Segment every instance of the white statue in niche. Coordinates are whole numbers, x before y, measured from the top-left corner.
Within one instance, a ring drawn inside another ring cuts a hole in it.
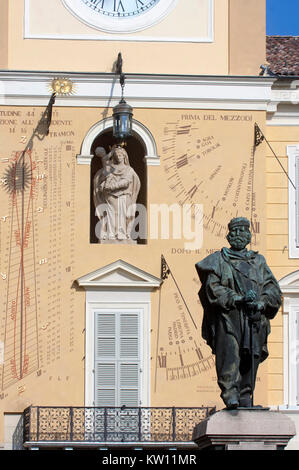
[[[96,174],[93,182],[94,186],[93,195],[94,203],[99,221],[96,227],[96,234],[100,243],[136,243],[131,236],[132,228],[135,220],[136,202],[140,189],[140,181],[138,176],[134,170],[130,165],[128,155],[125,149],[119,146],[113,146],[108,155],[103,147],[97,147],[94,154],[102,160],[102,167]]]

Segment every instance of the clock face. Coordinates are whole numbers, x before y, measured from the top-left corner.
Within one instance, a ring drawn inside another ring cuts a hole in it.
[[[135,32],[146,28],[162,20],[177,4],[178,0],[62,0],[63,3],[70,11],[74,15],[81,21],[93,27],[109,33],[126,33]]]
[[[160,2],[162,0],[82,0],[86,5],[96,12],[101,14],[110,16],[115,17],[124,17],[134,16],[142,14]]]

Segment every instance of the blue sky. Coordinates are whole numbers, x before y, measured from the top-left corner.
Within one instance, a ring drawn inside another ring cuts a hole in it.
[[[267,4],[267,35],[282,35],[299,36],[299,0],[266,0]]]

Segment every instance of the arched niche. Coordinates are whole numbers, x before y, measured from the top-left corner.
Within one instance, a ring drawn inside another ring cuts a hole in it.
[[[113,118],[107,118],[96,123],[89,129],[82,143],[80,154],[77,155],[77,163],[90,165],[93,157],[92,151],[94,140],[101,134],[108,131],[112,132],[113,124]],[[157,147],[153,136],[149,130],[141,123],[133,119],[132,124],[133,137],[140,141],[144,146],[145,152],[144,157],[146,166],[153,166],[160,165],[160,159],[157,153]]]
[[[97,147],[104,147],[107,153],[115,142],[113,135],[113,124],[112,117],[95,124],[87,133],[81,147],[81,153],[77,157],[78,164],[86,164],[90,165],[90,243],[99,243],[96,236],[95,229],[98,220],[95,214],[95,210],[93,200],[93,180],[96,173],[101,167],[101,160],[93,155]],[[141,188],[138,196],[137,203],[142,205],[147,209],[147,167],[150,165],[159,165],[160,161],[156,151],[156,145],[152,135],[148,129],[136,120],[133,120],[132,135],[127,141],[126,150],[129,157],[130,164],[138,175],[141,183]],[[145,244],[147,239],[137,239],[137,244]]]

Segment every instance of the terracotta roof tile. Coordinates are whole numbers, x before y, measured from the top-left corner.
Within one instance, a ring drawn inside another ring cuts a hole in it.
[[[280,75],[294,75],[299,76],[299,36],[267,36],[266,40],[267,58],[271,71]]]

